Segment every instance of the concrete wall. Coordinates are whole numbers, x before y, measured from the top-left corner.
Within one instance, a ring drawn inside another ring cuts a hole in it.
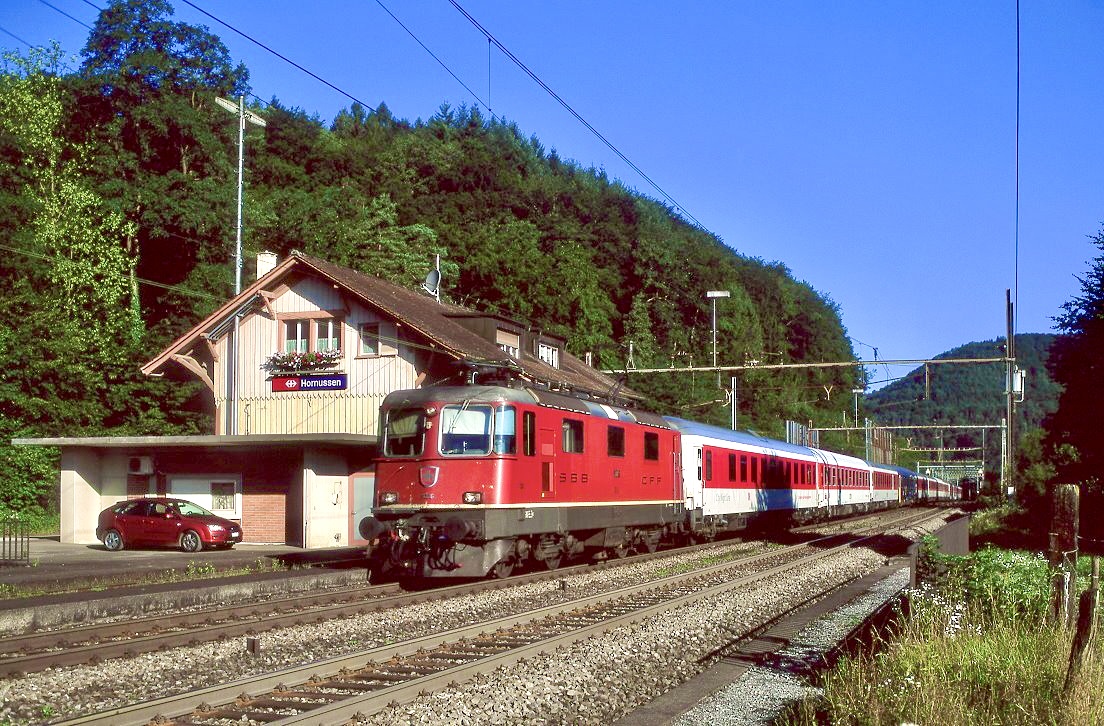
[[[61,542],[73,544],[93,544],[98,541],[95,535],[96,517],[99,511],[110,504],[126,497],[125,475],[121,484],[108,491],[105,496],[101,496],[101,459],[94,451],[82,448],[62,447],[60,483]],[[101,504],[108,499],[108,504]]]

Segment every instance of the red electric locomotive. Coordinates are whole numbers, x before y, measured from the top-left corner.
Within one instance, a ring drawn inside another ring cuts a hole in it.
[[[580,399],[534,388],[474,385],[397,391],[387,396],[381,410],[380,457],[376,464],[375,510],[360,524],[362,537],[380,540],[373,552],[378,567],[415,577],[507,576],[516,565],[534,560],[554,569],[565,558],[592,552],[600,557],[654,550],[664,537],[681,531],[686,514],[681,488],[678,433],[660,416]]]

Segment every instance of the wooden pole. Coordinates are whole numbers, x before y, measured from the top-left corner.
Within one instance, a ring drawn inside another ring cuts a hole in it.
[[[1076,570],[1079,509],[1079,486],[1070,484],[1065,484],[1054,487],[1053,514],[1049,547],[1049,560],[1052,572],[1052,617],[1065,628],[1073,624],[1073,604],[1076,600]]]
[[[1067,693],[1071,689],[1087,657],[1092,651],[1096,637],[1096,615],[1099,605],[1100,556],[1094,556],[1092,563],[1092,578],[1090,588],[1083,593],[1080,599],[1077,625],[1071,651],[1070,659],[1064,689]]]

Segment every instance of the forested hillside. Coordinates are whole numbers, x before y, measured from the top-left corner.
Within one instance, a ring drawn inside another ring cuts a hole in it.
[[[950,424],[999,424],[1005,416],[1005,364],[963,364],[942,364],[930,366],[930,398],[925,399],[925,375],[923,367],[913,370],[909,375],[866,397],[865,407],[875,422],[885,425],[916,423],[948,424],[943,441],[944,446],[960,448],[981,446],[982,436],[979,430],[954,431]],[[1017,424],[1021,433],[1041,427],[1045,419],[1056,410],[1061,388],[1051,377],[1047,369],[1048,351],[1056,336],[1041,334],[1016,335],[1017,365],[1027,373],[1024,402],[1017,406]],[[1004,339],[967,344],[942,354],[936,358],[990,358],[1004,356]],[[1000,430],[989,430],[985,437],[987,469],[994,472],[998,470],[1000,459]],[[908,434],[913,444],[922,447],[938,447],[939,435],[937,429]],[[963,457],[977,459],[981,452],[964,452]]]
[[[115,0],[99,16],[76,68],[54,53],[7,54],[0,78],[0,406],[0,497],[19,507],[41,481],[53,480],[51,453],[7,446],[11,437],[207,432],[211,427],[196,385],[183,374],[179,381],[141,378],[137,367],[233,294],[237,123],[214,100],[248,93],[248,72],[208,29],[175,22],[164,0]],[[248,131],[245,219],[246,260],[263,248],[284,255],[294,249],[414,287],[441,254],[446,299],[474,308],[501,311],[565,337],[572,353],[592,353],[599,367],[625,366],[631,342],[635,367],[707,365],[712,361],[711,316],[706,290],[729,290],[718,306],[718,356],[721,363],[827,361],[853,357],[837,308],[827,296],[794,279],[784,265],[756,259],[754,250],[735,251],[707,232],[690,225],[671,209],[557,152],[553,140],[537,140],[513,124],[485,119],[476,109],[440,107],[415,121],[394,118],[382,101],[376,108],[348,107],[328,126],[294,104],[275,99],[250,108],[267,119],[267,128]],[[740,382],[740,424],[781,436],[783,419],[837,421],[847,398],[824,393],[856,385],[851,369],[747,373]],[[658,410],[721,423],[729,420],[716,374],[630,375],[625,384],[649,396]]]

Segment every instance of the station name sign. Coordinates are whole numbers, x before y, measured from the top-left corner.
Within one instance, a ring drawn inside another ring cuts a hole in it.
[[[327,376],[279,376],[271,378],[272,392],[282,392],[343,390],[347,389],[347,373]]]

